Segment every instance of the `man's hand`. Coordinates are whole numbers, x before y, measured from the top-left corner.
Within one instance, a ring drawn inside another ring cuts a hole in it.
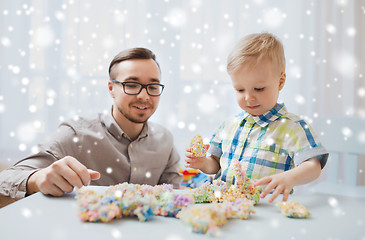
[[[100,178],[100,173],[96,171],[87,168],[77,160],[73,157],[67,156],[55,162],[49,166],[34,173],[30,176],[27,182],[27,194],[32,194],[39,191],[45,194],[56,196],[62,196],[66,192],[72,192],[75,187],[82,188],[80,187],[89,185],[91,180],[95,180]]]

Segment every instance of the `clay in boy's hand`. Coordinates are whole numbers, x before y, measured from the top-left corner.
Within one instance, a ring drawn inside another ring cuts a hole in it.
[[[282,214],[285,216],[292,218],[308,218],[311,214],[304,206],[295,201],[290,201],[286,202],[279,202],[276,204],[279,208],[280,209]]]
[[[190,152],[196,157],[202,157],[206,155],[206,153],[207,149],[204,146],[202,137],[198,134],[196,135],[195,135],[191,141],[190,148]]]

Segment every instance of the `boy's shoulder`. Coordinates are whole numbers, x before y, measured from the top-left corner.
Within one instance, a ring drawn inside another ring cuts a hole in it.
[[[237,113],[233,115],[230,116],[223,121],[222,125],[235,125],[240,124],[243,120],[245,116],[246,112],[244,110],[243,112]]]
[[[282,118],[287,119],[293,122],[298,123],[300,121],[304,121],[304,119],[295,114],[290,112],[286,112],[286,113],[282,115]]]
[[[284,124],[290,129],[296,129],[311,128],[311,127],[307,121],[303,118],[295,114],[290,112],[287,112],[281,116],[279,120],[282,120],[278,122],[286,123]]]

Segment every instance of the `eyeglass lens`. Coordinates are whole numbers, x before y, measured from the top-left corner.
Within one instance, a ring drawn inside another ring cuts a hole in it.
[[[142,84],[136,83],[124,83],[124,91],[128,94],[139,94],[142,90],[143,87]],[[144,87],[147,89],[147,92],[149,95],[156,96],[160,95],[162,92],[163,88],[161,85],[157,84],[149,84]]]

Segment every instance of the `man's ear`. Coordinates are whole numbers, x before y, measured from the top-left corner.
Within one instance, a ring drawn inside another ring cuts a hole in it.
[[[285,84],[286,77],[286,73],[285,72],[281,72],[281,74],[279,82],[279,91],[282,90]]]
[[[114,86],[112,82],[110,80],[108,83],[108,87],[111,97],[114,98],[115,97],[114,92]]]

